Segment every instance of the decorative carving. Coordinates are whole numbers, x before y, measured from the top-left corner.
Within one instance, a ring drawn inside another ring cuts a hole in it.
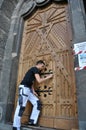
[[[67,0],[55,0],[53,1],[60,2],[67,2]]]
[[[20,11],[20,15],[27,14],[27,12],[29,12],[33,10],[34,8],[34,2],[28,1],[26,3],[25,1],[22,5],[22,7]]]
[[[35,1],[37,5],[38,6],[42,6],[48,3],[50,0],[35,0]]]
[[[20,15],[24,15],[25,17],[28,16],[29,13],[27,12],[31,12],[35,9],[36,5],[37,7],[41,7],[49,3],[50,2],[52,2],[52,0],[29,0],[25,1],[22,5],[21,12],[20,10]],[[66,2],[66,4],[68,0],[53,0],[53,2],[62,3],[62,2]]]
[[[42,6],[50,2],[52,0],[35,0],[35,1],[37,5],[38,6]],[[67,2],[67,0],[54,0],[52,1],[59,2]]]

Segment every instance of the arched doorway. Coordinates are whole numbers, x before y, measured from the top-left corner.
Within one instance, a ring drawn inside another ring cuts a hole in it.
[[[48,82],[47,81],[37,86],[39,94],[39,97],[43,104],[42,109],[42,111],[39,120],[39,124],[43,126],[57,128],[68,129],[77,128],[77,115],[76,92],[75,81],[73,63],[73,58],[71,46],[71,38],[72,40],[71,33],[71,28],[69,20],[68,11],[68,5],[66,4],[59,4],[53,3],[46,7],[47,8],[37,9],[37,10],[31,17],[27,17],[25,20],[24,25],[24,29],[23,33],[21,50],[20,54],[19,67],[17,83],[16,92],[15,105],[17,100],[18,94],[18,86],[23,77],[25,73],[30,67],[34,65],[37,60],[41,59],[45,61],[47,65],[47,69],[44,75],[41,76],[46,76],[46,73],[48,73],[52,70],[54,74],[54,78]],[[23,123],[29,122],[28,121],[28,116],[30,115],[31,109],[31,105],[27,103],[27,107],[23,115],[22,122]]]

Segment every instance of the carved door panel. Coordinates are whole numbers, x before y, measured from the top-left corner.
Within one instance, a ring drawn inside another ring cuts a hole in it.
[[[45,72],[42,76],[46,76],[46,74],[50,73],[52,69],[54,75],[53,78],[48,80],[41,84],[35,84],[35,88],[37,88],[37,91],[39,95],[39,97],[42,102],[42,109],[41,114],[39,120],[40,125],[48,127],[59,128],[68,129],[77,128],[77,110],[76,97],[75,80],[73,66],[73,59],[71,45],[71,27],[69,21],[68,13],[67,4],[63,4],[61,5],[52,3],[52,4],[45,8],[39,9],[35,12],[35,14],[25,20],[24,30],[23,34],[21,51],[20,55],[19,68],[17,84],[17,89],[19,84],[27,70],[35,64],[37,60],[41,59],[45,61],[47,70]],[[29,103],[23,115],[22,121],[23,123],[28,122],[28,117],[30,114],[31,110],[31,106]]]

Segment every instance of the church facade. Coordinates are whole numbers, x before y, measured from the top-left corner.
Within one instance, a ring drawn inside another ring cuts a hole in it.
[[[78,52],[76,51],[79,45],[83,49],[78,51],[83,51],[86,45],[86,4],[85,0],[1,0],[0,5],[0,65],[0,130],[7,130],[12,128],[12,123],[15,109],[18,97],[18,87],[24,75],[28,69],[36,63],[36,61],[41,59],[45,61],[47,69],[43,75],[44,77],[52,71],[54,75],[53,79],[40,85],[36,84],[36,85],[40,100],[42,101],[42,111],[39,120],[39,124],[44,127],[54,128],[59,129],[70,130],[74,129],[85,130],[86,128],[86,111],[85,107],[86,101],[86,79],[85,81],[86,73],[85,66],[82,67],[82,70],[79,66],[81,62],[79,58]],[[22,118],[22,124],[28,123],[29,118],[31,111],[31,104],[28,104]],[[73,53],[75,50],[76,54]]]

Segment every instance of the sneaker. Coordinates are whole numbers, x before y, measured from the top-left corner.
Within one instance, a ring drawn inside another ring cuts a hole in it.
[[[17,128],[15,127],[13,127],[13,130],[17,130]]]
[[[30,126],[34,126],[39,127],[39,125],[38,124],[34,124],[30,122],[27,124]]]
[[[13,127],[13,130],[21,130],[20,127]]]

